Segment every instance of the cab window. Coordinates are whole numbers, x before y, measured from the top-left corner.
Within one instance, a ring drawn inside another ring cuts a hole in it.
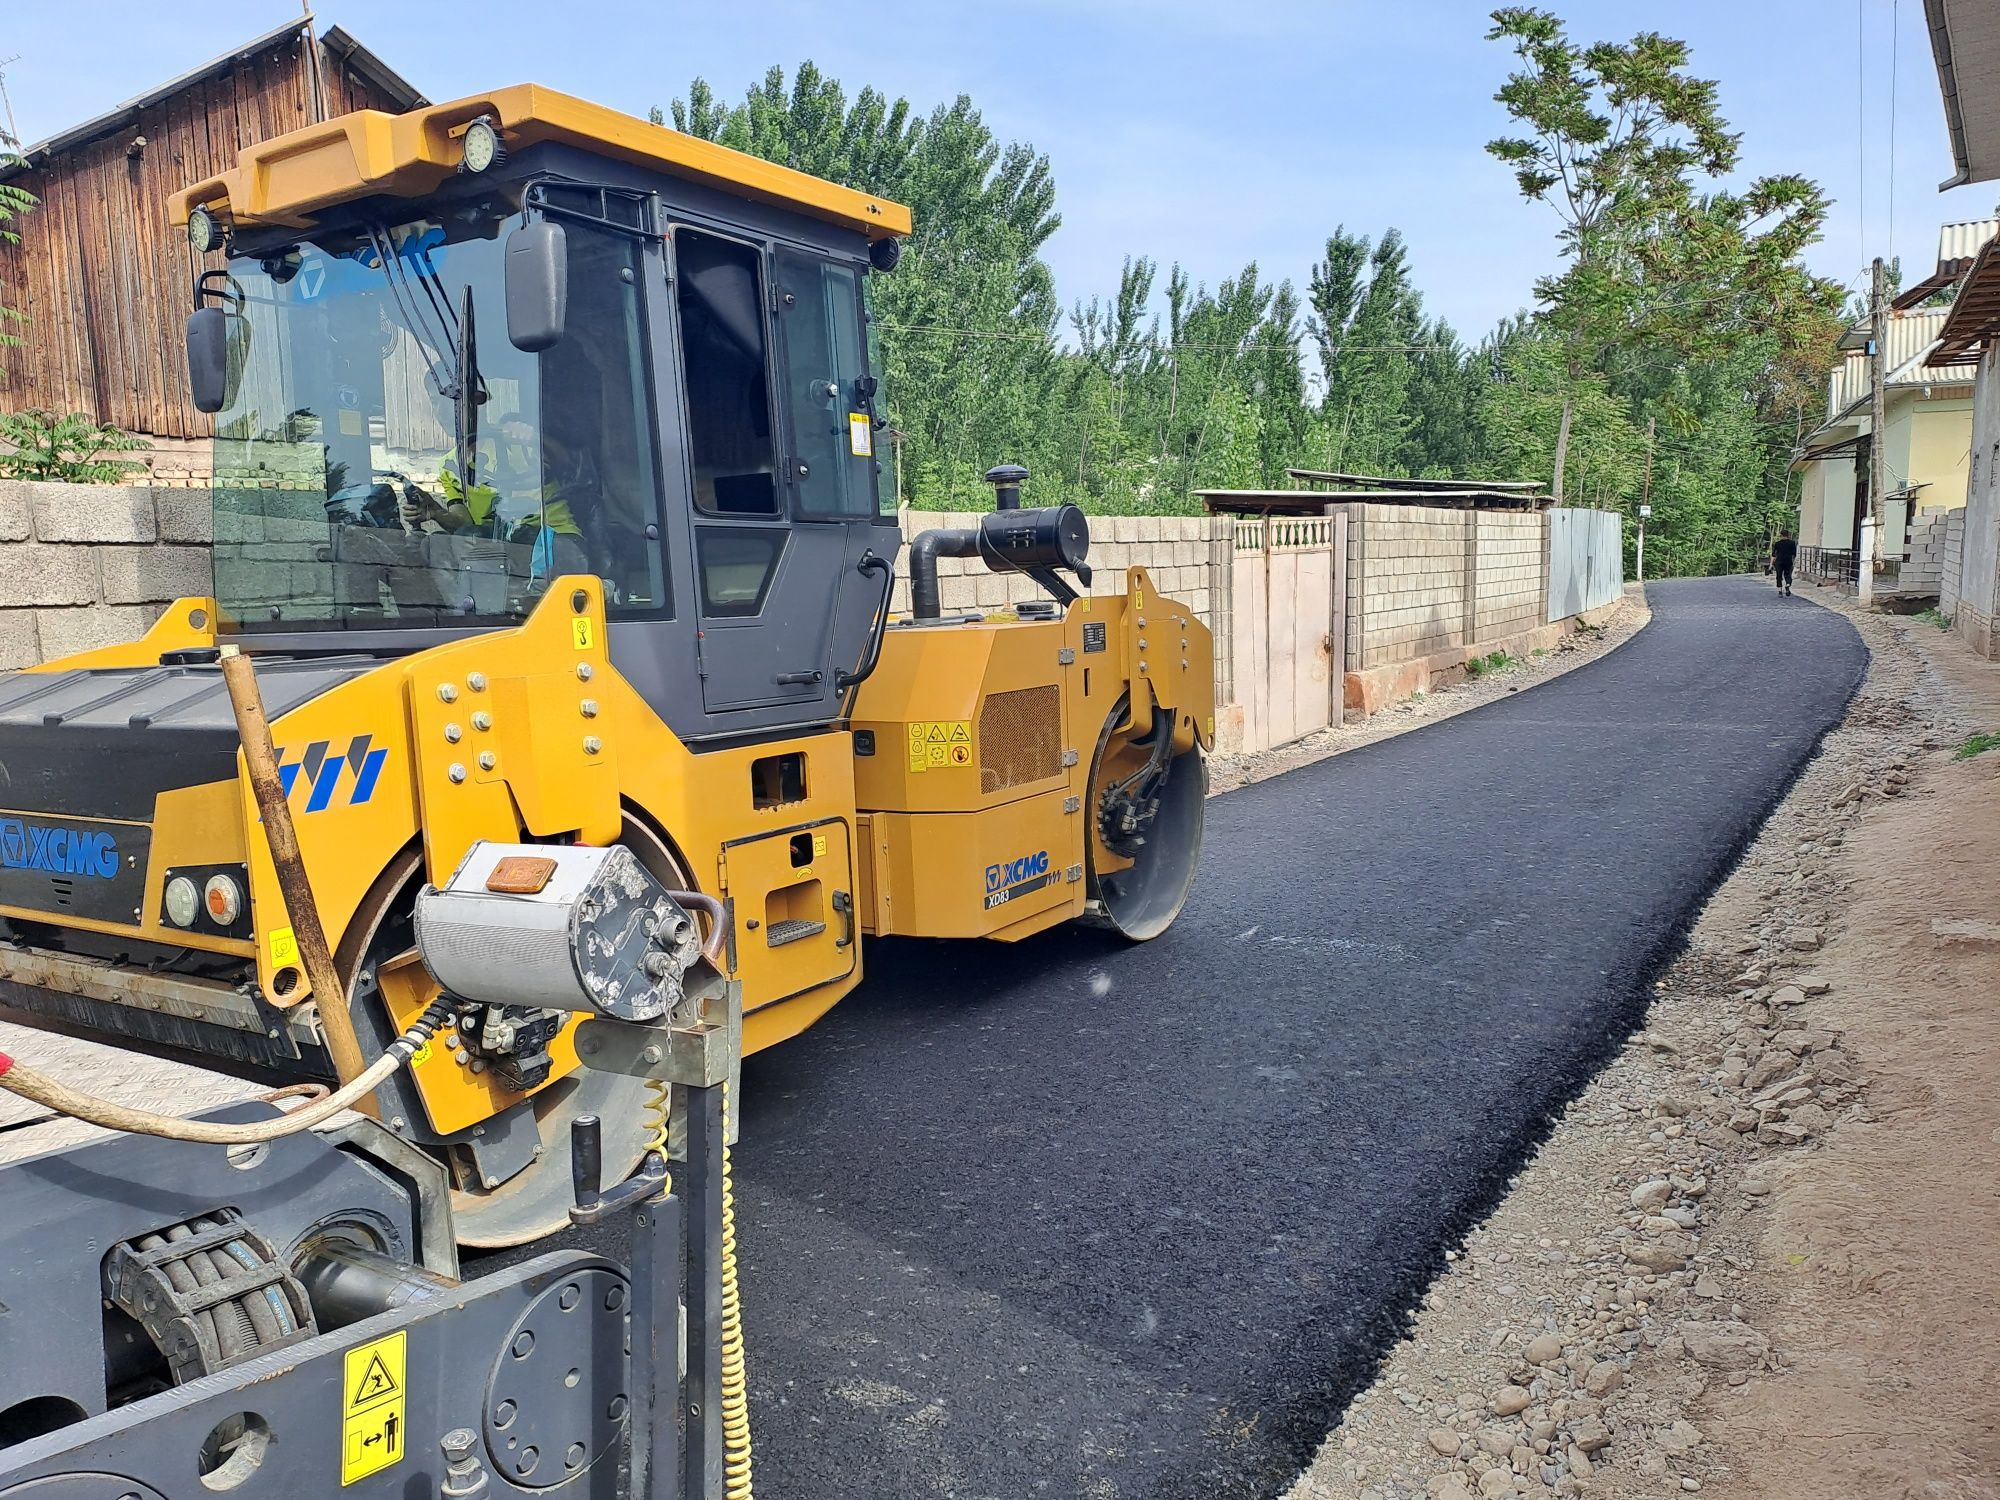
[[[675,232],[676,274],[694,504],[699,511],[717,516],[776,517],[781,511],[767,361],[761,257],[753,246],[683,227]]]
[[[859,266],[786,250],[776,255],[781,329],[784,337],[784,373],[795,460],[790,474],[797,512],[805,516],[874,518],[877,512],[873,383],[868,380],[862,317],[861,276]]]

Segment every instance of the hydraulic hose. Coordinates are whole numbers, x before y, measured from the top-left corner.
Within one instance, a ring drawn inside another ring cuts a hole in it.
[[[723,958],[727,937],[727,909],[718,898],[698,892],[672,889],[665,894],[684,908],[699,909],[709,917],[707,932],[701,943],[701,950],[704,956],[720,970],[723,966]]]
[[[730,1106],[729,1085],[723,1082],[722,1198],[720,1235],[721,1305],[721,1408],[725,1494],[728,1500],[753,1500],[752,1449],[740,1297],[736,1259],[732,1177],[728,1133]]]
[[[264,1143],[300,1133],[351,1107],[379,1087],[450,1019],[449,1008],[435,1003],[360,1074],[323,1099],[269,1120],[237,1124],[192,1120],[136,1109],[78,1091],[0,1052],[0,1088],[62,1114],[111,1130],[207,1144],[232,1145]]]

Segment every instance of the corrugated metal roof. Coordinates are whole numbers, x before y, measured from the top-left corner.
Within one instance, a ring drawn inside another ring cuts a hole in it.
[[[304,14],[262,34],[95,117],[18,150],[16,160],[0,168],[0,180],[43,163],[57,154],[107,135],[141,112],[197,83],[217,75],[299,34],[314,21],[310,14]],[[320,39],[333,58],[348,65],[392,97],[402,97],[406,110],[428,102],[421,94],[338,25]]]
[[[1949,309],[1939,308],[1893,314],[1889,317],[1885,341],[1886,383],[1892,388],[1931,385],[1971,384],[1975,376],[1976,362],[1949,362],[1938,365],[1929,364],[1926,358],[1941,336]],[[1838,420],[1850,407],[1867,401],[1871,390],[1867,355],[1862,352],[1850,352],[1832,374],[1829,393],[1829,421]]]
[[[1956,283],[1969,269],[1975,256],[2000,230],[2000,219],[1986,218],[1941,226],[1936,267],[1933,271],[1898,295],[1891,305],[1898,310],[1914,308],[1936,293]]]
[[[1990,218],[1947,224],[1941,227],[1938,255],[1940,271],[1949,265],[1969,261],[2000,228],[2000,219]],[[1965,267],[1961,264],[1957,267],[1961,270]]]
[[[1995,255],[2000,241],[1990,241],[1980,252],[1965,275],[1957,296],[1947,315],[1940,337],[1943,356],[1974,358],[2000,333],[2000,255]]]

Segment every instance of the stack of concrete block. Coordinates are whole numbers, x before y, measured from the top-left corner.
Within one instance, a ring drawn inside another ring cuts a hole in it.
[[[1919,510],[1908,522],[1905,551],[1898,582],[1898,593],[1923,595],[1941,592],[1947,549],[1949,522],[1952,515],[1957,514],[1962,518],[1962,508],[1931,507]]]
[[[149,628],[169,600],[210,593],[210,521],[207,491],[145,485],[92,486],[0,480],[0,668],[21,667],[66,654],[133,639]]]

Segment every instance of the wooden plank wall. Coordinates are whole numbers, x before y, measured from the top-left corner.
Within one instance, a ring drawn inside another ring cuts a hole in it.
[[[166,217],[169,194],[234,166],[238,149],[311,123],[310,84],[302,36],[248,57],[136,114],[110,134],[67,150],[14,180],[39,198],[41,206],[13,223],[21,243],[0,246],[0,303],[24,312],[23,347],[0,349],[0,408],[82,412],[130,431],[164,437],[206,437],[212,425],[187,399],[183,331],[197,257]],[[322,52],[328,114],[397,106]]]

